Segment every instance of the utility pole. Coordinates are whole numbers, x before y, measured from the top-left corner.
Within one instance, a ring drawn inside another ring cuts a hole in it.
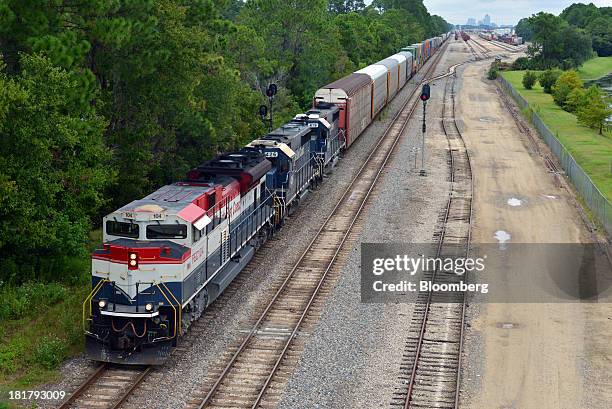
[[[430,87],[427,83],[423,85],[422,92],[420,98],[423,102],[423,112],[422,131],[422,135],[421,158],[421,169],[419,174],[422,176],[426,176],[425,163],[425,147],[426,125],[426,108],[427,102],[430,97]]]

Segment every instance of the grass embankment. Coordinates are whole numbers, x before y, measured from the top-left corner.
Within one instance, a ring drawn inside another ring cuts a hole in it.
[[[540,85],[535,85],[532,90],[526,90],[522,84],[523,71],[508,71],[502,73],[503,77],[511,83],[529,103],[532,109],[536,112],[589,176],[603,194],[612,202],[612,176],[610,170],[610,161],[612,157],[612,137],[609,131],[602,136],[595,130],[582,125],[577,122],[576,116],[563,110],[555,104],[551,95],[544,93]]]
[[[70,259],[61,266],[64,282],[52,282],[48,283],[32,282],[16,286],[0,282],[0,408],[10,407],[8,401],[8,390],[32,390],[37,386],[57,379],[59,366],[64,359],[84,351],[84,343],[82,324],[82,303],[91,289],[89,258]],[[91,233],[92,247],[101,242],[100,230]],[[65,277],[70,277],[67,283]]]
[[[597,79],[606,75],[612,72],[612,56],[607,57],[596,57],[586,61],[583,65],[578,71],[579,76],[584,80],[592,80]]]

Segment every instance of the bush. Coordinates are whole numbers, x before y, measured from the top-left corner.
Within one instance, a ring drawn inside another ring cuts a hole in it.
[[[27,346],[23,339],[17,339],[7,343],[7,344],[0,347],[0,374],[8,375],[17,371],[19,362],[24,360],[24,357]]]
[[[575,89],[583,88],[583,83],[576,71],[571,70],[562,73],[556,81],[552,89],[554,101],[558,105],[565,109],[566,101],[570,93]]]
[[[522,83],[525,89],[531,90],[535,84],[537,80],[537,76],[534,72],[528,71],[527,70],[523,76]]]
[[[498,63],[495,62],[491,64],[491,65],[488,72],[487,77],[490,80],[495,80],[497,77],[499,72],[499,68]]]
[[[0,298],[2,301],[0,304],[0,320],[7,319],[19,319],[35,315],[37,311],[39,311],[62,300],[67,296],[68,292],[66,288],[60,284],[54,283],[42,284],[44,283],[27,283],[18,287],[4,285],[0,287]]]
[[[586,95],[586,91],[582,88],[576,88],[570,92],[566,100],[565,105],[565,109],[570,112],[575,112],[584,107],[588,103],[588,99]]]
[[[598,86],[591,86],[585,93],[586,102],[582,107],[577,110],[577,117],[579,122],[591,128],[597,129],[601,136],[606,123],[606,119],[612,115],[612,108],[609,108],[612,104],[611,98],[606,95]]]
[[[512,69],[515,70],[524,70],[529,69],[531,65],[529,59],[526,57],[518,57],[512,64]]]
[[[559,77],[562,71],[556,70],[546,70],[540,74],[538,80],[544,91],[544,92],[549,94],[552,93],[552,88]]]
[[[55,337],[53,338],[43,337],[35,348],[33,356],[36,362],[47,369],[56,369],[65,357],[66,353],[66,346],[60,339]]]

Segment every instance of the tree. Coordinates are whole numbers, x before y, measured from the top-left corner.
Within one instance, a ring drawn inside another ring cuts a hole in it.
[[[365,6],[364,0],[329,0],[328,7],[329,11],[336,14],[349,13],[364,10]]]
[[[586,95],[586,91],[582,88],[574,88],[569,94],[566,100],[565,105],[565,109],[569,112],[575,112],[584,107],[588,103],[588,99]]]
[[[607,7],[598,8],[592,3],[587,5],[578,3],[579,4],[572,4],[563,11],[560,16],[571,25],[584,30],[589,34],[592,39],[593,50],[600,56],[608,56],[612,55],[612,15],[611,8]]]
[[[542,87],[545,93],[552,94],[552,88],[560,75],[562,71],[558,70],[547,70],[542,72],[538,78],[539,83]]]
[[[532,33],[531,38],[532,44],[528,49],[528,53],[534,62],[534,66],[542,68],[548,68],[563,65],[566,69],[580,66],[586,60],[592,56],[592,46],[590,36],[582,30],[570,25],[561,18],[548,13],[541,12],[529,18],[523,25],[522,30],[530,29]]]
[[[0,260],[13,259],[19,265],[32,263],[36,274],[40,274],[42,258],[48,258],[83,254],[83,244],[87,241],[91,218],[105,202],[104,191],[115,176],[109,165],[110,152],[103,144],[103,134],[106,122],[90,105],[81,101],[80,79],[65,69],[54,66],[49,59],[38,55],[25,55],[19,60],[20,73],[12,77],[0,73],[0,133],[2,140],[0,147]]]
[[[531,26],[530,19],[528,18],[522,18],[517,24],[515,28],[516,35],[522,37],[524,41],[531,41],[533,37],[533,29]]]
[[[566,71],[561,74],[556,81],[552,89],[553,96],[555,103],[565,109],[566,99],[567,101],[568,96],[574,89],[583,87],[583,83],[576,71],[570,70],[571,71]]]
[[[586,93],[586,97],[588,102],[577,111],[578,121],[591,128],[598,129],[599,134],[602,135],[607,118],[612,115],[612,109],[610,106],[612,103],[611,98],[604,93],[598,86],[590,86]]]
[[[528,71],[527,70],[523,76],[522,83],[525,89],[531,90],[535,84],[537,80],[537,76],[534,72]]]
[[[601,16],[596,18],[595,18],[590,22],[586,28],[592,38],[593,48],[598,55],[602,57],[607,56],[612,56],[612,16]]]

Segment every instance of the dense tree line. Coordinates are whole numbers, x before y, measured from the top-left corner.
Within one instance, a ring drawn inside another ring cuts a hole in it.
[[[257,116],[257,108],[263,101],[262,91],[271,81],[279,84],[280,91],[275,104],[277,125],[308,106],[316,87],[397,51],[400,47],[449,30],[447,23],[438,16],[430,16],[421,0],[377,0],[367,7],[362,0],[109,0],[0,0],[0,137],[0,279],[39,277],[45,261],[83,254],[89,231],[105,211],[141,196],[160,185],[177,179],[190,167],[221,151],[237,147],[265,133],[265,127]]]
[[[592,57],[594,52],[600,56],[607,56],[612,55],[612,7],[603,7],[599,8],[592,4],[587,5],[578,3],[568,7],[558,16],[548,13],[541,12],[528,18],[521,19],[516,27],[516,34],[533,43],[528,52],[531,58],[530,68],[546,68],[557,66],[565,69],[578,67],[586,60]]]

